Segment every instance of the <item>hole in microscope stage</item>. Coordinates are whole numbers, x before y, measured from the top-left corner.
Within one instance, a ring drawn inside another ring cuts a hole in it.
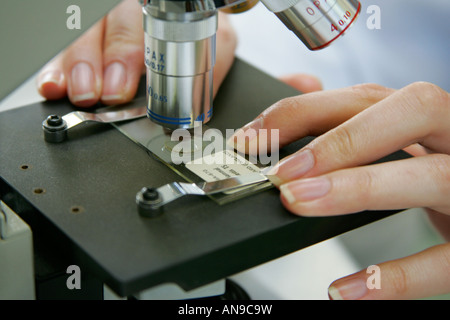
[[[41,188],[37,187],[39,188],[34,188],[33,191],[34,194],[44,194],[46,192],[45,189]]]
[[[84,212],[84,208],[82,206],[74,205],[76,206],[72,206],[70,209],[70,212],[74,214],[78,214]]]

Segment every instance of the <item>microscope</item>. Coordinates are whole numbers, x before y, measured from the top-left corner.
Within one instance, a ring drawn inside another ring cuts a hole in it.
[[[227,0],[180,1],[176,0],[141,0],[145,35],[146,85],[139,87],[138,98],[125,108],[87,113],[73,108],[69,101],[43,102],[0,113],[0,228],[0,243],[9,255],[0,275],[9,282],[2,284],[1,292],[13,296],[17,293],[5,288],[21,288],[26,293],[18,292],[16,296],[42,299],[66,297],[102,298],[104,283],[121,297],[152,298],[151,294],[167,292],[165,285],[175,286],[183,299],[211,296],[224,291],[226,277],[274,259],[395,213],[390,211],[338,217],[317,219],[304,219],[288,215],[279,200],[279,194],[263,181],[244,191],[208,195],[211,201],[184,198],[166,208],[166,213],[150,219],[145,215],[159,210],[150,193],[136,193],[143,185],[170,186],[181,177],[203,189],[190,189],[189,194],[201,194],[216,181],[207,181],[196,169],[170,163],[169,140],[165,130],[194,129],[211,120],[213,113],[213,71],[216,53],[215,36],[218,24],[218,10],[234,14],[250,9],[259,1]],[[355,20],[361,9],[358,0],[262,0],[263,4],[279,18],[311,51],[324,48],[341,36]],[[262,104],[295,94],[295,90],[237,60],[215,100],[216,116],[210,124],[222,133],[228,128],[237,128],[261,111]],[[82,290],[68,290],[66,269],[73,265],[79,266],[83,276]],[[285,148],[286,155],[294,152],[311,141],[310,136]],[[244,172],[236,181],[241,188],[251,176]],[[66,123],[52,116],[42,123],[42,118],[56,111]],[[240,103],[244,95],[249,112],[244,115]],[[137,205],[149,205],[150,209],[136,206],[138,195],[144,199]],[[248,87],[257,87],[256,95],[248,95]],[[266,84],[275,90],[263,90],[261,84]],[[129,120],[146,115],[153,121],[146,119]],[[86,122],[100,122],[86,126],[76,125]],[[249,196],[253,198],[243,201],[233,201]],[[173,194],[173,199],[186,193]],[[23,218],[22,225],[15,216]],[[170,291],[170,298],[178,297]]]
[[[192,129],[197,124],[206,123],[211,119],[213,112],[213,68],[215,64],[216,47],[215,39],[218,23],[218,9],[232,14],[242,12],[253,7],[259,1],[255,0],[208,0],[190,1],[168,0],[140,0],[143,7],[143,25],[145,33],[145,55],[147,91],[147,115],[154,122],[168,129]],[[329,45],[346,31],[356,19],[361,9],[360,3],[356,0],[260,0],[271,11],[311,50],[319,50]]]

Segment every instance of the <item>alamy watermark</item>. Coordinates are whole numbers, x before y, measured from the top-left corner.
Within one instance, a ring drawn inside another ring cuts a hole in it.
[[[81,8],[77,5],[69,5],[66,10],[66,14],[69,14],[66,21],[66,25],[67,29],[72,30],[81,30]],[[367,28],[371,30],[377,30],[381,29],[381,8],[377,5],[369,5],[366,10],[366,12],[369,16],[367,17],[366,24]]]
[[[81,10],[79,6],[77,5],[69,5],[66,10],[66,14],[70,14],[69,15],[66,21],[66,25],[67,29],[72,30],[80,30],[81,28]]]
[[[379,266],[375,265],[371,265],[366,269],[366,273],[371,275],[367,278],[366,283],[366,285],[369,290],[377,289],[381,289],[381,270]]]
[[[366,25],[368,29],[373,30],[377,30],[381,29],[381,10],[379,6],[377,5],[369,5],[367,8],[366,13],[371,15],[367,18],[366,23]]]
[[[81,289],[81,271],[79,266],[75,265],[71,265],[66,269],[66,273],[71,275],[67,278],[66,283],[66,287],[70,290],[79,289],[77,290]]]
[[[221,131],[216,129],[211,129],[203,130],[202,122],[196,122],[193,130],[181,129],[174,130],[171,134],[171,141],[176,143],[171,149],[171,161],[175,164],[211,164],[224,165],[235,164],[241,158],[231,157],[223,157],[223,151],[227,150],[234,151],[234,149],[242,153],[247,153],[246,158],[250,163],[265,166],[274,166],[279,160],[279,129],[251,129],[242,130],[226,129],[224,137]]]

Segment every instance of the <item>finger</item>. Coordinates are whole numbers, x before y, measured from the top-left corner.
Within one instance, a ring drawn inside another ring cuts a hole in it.
[[[107,15],[105,24],[103,66],[104,70],[103,75],[103,88],[101,101],[106,104],[117,104],[130,101],[135,96],[144,66],[144,33],[142,25],[142,9],[138,2],[134,0],[127,0],[122,2],[117,6]]]
[[[280,186],[281,200],[288,210],[296,214],[307,216],[325,216],[359,212],[365,210],[378,210],[401,209],[417,207],[429,207],[439,212],[450,213],[450,168],[450,155],[438,154],[379,164],[339,170],[318,177],[301,179],[289,182]]]
[[[387,262],[380,264],[374,268],[367,269],[336,281],[331,284],[328,291],[331,299],[340,300],[375,300],[416,299],[435,296],[448,293],[450,292],[450,278],[449,274],[450,266],[450,244],[446,244],[435,246],[411,256],[400,259]]]
[[[430,209],[427,208],[426,210],[430,221],[443,238],[448,242],[450,242],[450,215],[449,215]]]
[[[371,107],[364,110],[344,123],[320,136],[298,152],[281,161],[272,171],[276,174],[275,179],[280,183],[303,177],[315,176],[335,170],[370,163],[398,150],[417,142],[435,152],[450,153],[450,129],[448,125],[450,118],[448,93],[433,85],[425,83],[417,83],[404,88],[392,94]]]
[[[298,139],[309,135],[316,136],[321,134],[335,127],[349,119],[360,112],[385,98],[394,92],[394,90],[372,84],[365,84],[342,89],[316,92],[288,98],[281,100],[273,105],[262,113],[254,120],[237,131],[235,135],[231,137],[229,144],[233,144],[238,151],[253,154],[257,153],[257,148],[258,144],[257,139],[253,139],[253,146],[251,140],[247,143],[239,143],[244,140],[246,132],[258,132],[262,129],[269,131],[275,129],[279,130],[278,142],[281,147]],[[257,133],[251,137],[257,137]],[[270,150],[270,139],[268,143]]]
[[[413,144],[404,148],[403,149],[403,150],[413,156],[419,156],[426,155],[432,153],[430,150],[428,150],[419,144],[418,143],[414,143],[416,144]]]
[[[66,79],[63,73],[62,60],[62,55],[65,53],[61,53],[53,59],[42,68],[37,78],[37,84],[38,92],[45,98],[49,100],[57,100],[63,98],[67,95],[67,86]]]
[[[102,46],[104,18],[93,26],[70,46],[64,51],[62,62],[63,70],[67,83],[67,90],[70,101],[74,104],[81,107],[88,107],[92,106],[98,102],[100,98],[102,86],[102,74],[103,70],[102,59]]]
[[[293,74],[289,75],[286,75],[279,77],[279,80],[287,84],[297,90],[303,93],[308,93],[322,90],[323,89],[321,81],[316,77],[312,75],[304,74]]]
[[[218,29],[216,35],[216,63],[214,68],[213,77],[213,91],[214,97],[218,91],[220,86],[233,63],[234,59],[234,54],[236,49],[237,43],[237,37],[235,32],[226,14],[219,12],[218,25]]]

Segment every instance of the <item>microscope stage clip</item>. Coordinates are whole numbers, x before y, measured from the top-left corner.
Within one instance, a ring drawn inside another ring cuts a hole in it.
[[[162,186],[156,189],[145,187],[140,190],[136,196],[136,202],[138,206],[138,210],[141,215],[147,217],[154,217],[161,214],[163,206],[185,195],[197,195],[204,196],[229,191],[234,189],[269,181],[265,175],[258,173],[248,174],[210,182],[191,183],[177,182],[173,182]]]
[[[68,130],[82,123],[88,122],[105,123],[113,123],[123,121],[131,120],[143,117],[147,115],[147,106],[143,106],[128,108],[121,108],[117,110],[95,112],[73,111],[61,117],[61,116],[53,114],[48,116],[42,123],[42,128],[44,132],[44,141],[56,143],[64,141],[67,137],[67,130]]]

